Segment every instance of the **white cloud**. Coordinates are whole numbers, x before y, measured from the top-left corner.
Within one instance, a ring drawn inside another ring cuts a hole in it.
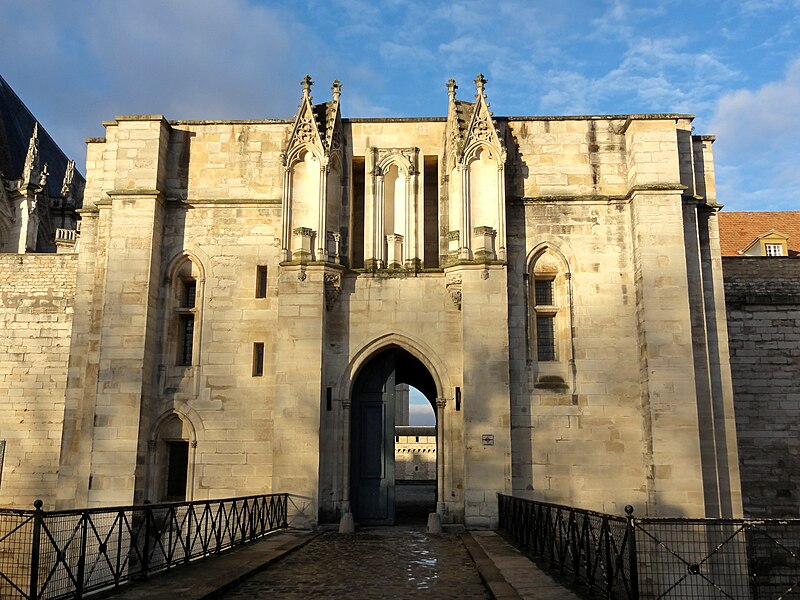
[[[796,60],[788,69],[785,78],[780,81],[770,82],[755,90],[742,89],[724,94],[719,99],[711,121],[711,128],[718,136],[725,146],[732,149],[797,138],[800,134],[800,60]]]
[[[213,0],[139,0],[127,3],[87,0],[77,12],[71,3],[55,3],[33,0],[29,3],[12,3],[0,0],[0,11],[15,23],[0,38],[0,66],[11,84],[69,156],[82,163],[85,156],[83,137],[103,135],[101,122],[120,114],[161,113],[172,119],[197,118],[291,118],[301,95],[299,85],[288,85],[309,72],[319,81],[318,95],[325,98],[335,70],[323,43],[304,25],[279,8],[268,7],[243,0],[229,0],[222,4]],[[3,57],[14,56],[12,64],[4,64]]]
[[[409,424],[413,426],[430,426],[435,425],[435,416],[429,404],[428,405],[410,404],[409,409]]]
[[[800,58],[790,64],[782,80],[769,82],[754,90],[742,89],[726,93],[719,98],[708,129],[717,136],[718,140],[714,145],[719,199],[731,208],[739,210],[800,210],[800,171],[797,167],[800,162],[800,114],[797,109],[800,104]]]
[[[618,66],[595,78],[574,70],[553,70],[546,74],[547,82],[542,88],[550,90],[542,95],[541,102],[544,109],[551,112],[605,112],[600,108],[612,102],[618,104],[617,99],[626,100],[628,108],[617,109],[613,112],[646,112],[659,111],[698,112],[710,107],[714,97],[725,83],[737,78],[737,73],[722,62],[709,51],[695,52],[687,49],[688,41],[683,38],[638,38],[631,43]]]

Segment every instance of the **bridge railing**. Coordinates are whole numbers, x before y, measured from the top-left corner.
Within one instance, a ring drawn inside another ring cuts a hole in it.
[[[572,507],[540,502],[499,494],[499,526],[519,548],[548,561],[550,565],[601,597],[627,599],[638,598],[638,585],[635,541],[631,519]]]
[[[617,516],[508,496],[500,494],[499,499],[500,527],[520,549],[549,562],[551,566],[600,597],[626,599],[730,598],[763,600],[785,598],[800,594],[800,519],[723,519],[635,518],[632,507],[626,506],[626,517]]]
[[[89,593],[121,585],[133,579],[161,571],[253,541],[272,531],[287,527],[288,494],[269,494],[214,500],[64,511],[43,511],[41,501],[37,500],[33,511],[0,509],[0,597],[28,600],[80,598]]]

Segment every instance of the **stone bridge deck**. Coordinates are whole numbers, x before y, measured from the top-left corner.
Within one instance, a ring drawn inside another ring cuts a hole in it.
[[[474,532],[462,534],[427,535],[421,527],[398,527],[361,528],[355,534],[315,533],[292,531],[279,532],[261,541],[220,556],[203,560],[136,584],[112,596],[116,600],[197,600],[209,598],[254,599],[279,597],[285,599],[328,598],[389,598],[400,599],[425,597],[441,599],[465,600],[493,598],[508,600],[520,598],[546,600],[564,600],[579,598],[551,578],[494,532]]]

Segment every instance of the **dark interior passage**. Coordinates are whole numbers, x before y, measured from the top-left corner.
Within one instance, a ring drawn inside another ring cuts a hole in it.
[[[395,427],[397,390],[402,383],[417,389],[435,406],[436,385],[427,368],[416,358],[408,352],[399,348],[392,348],[379,353],[361,370],[354,383],[352,395],[351,430],[351,504],[356,521],[363,524],[423,524],[436,505],[436,427]]]

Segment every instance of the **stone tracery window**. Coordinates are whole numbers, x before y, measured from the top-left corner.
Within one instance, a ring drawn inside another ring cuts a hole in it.
[[[554,389],[564,391],[574,387],[574,370],[571,307],[570,274],[566,262],[561,255],[549,248],[544,248],[534,256],[530,268],[530,342],[534,381],[534,387]]]
[[[201,277],[200,269],[189,257],[186,257],[178,264],[173,273],[171,298],[173,321],[170,331],[175,353],[175,363],[179,366],[191,366],[197,363],[198,352],[199,322],[201,309],[199,281]]]
[[[557,357],[555,330],[555,322],[559,309],[554,302],[554,291],[555,277],[534,278],[534,306],[536,325],[536,352],[538,361],[554,361]]]

